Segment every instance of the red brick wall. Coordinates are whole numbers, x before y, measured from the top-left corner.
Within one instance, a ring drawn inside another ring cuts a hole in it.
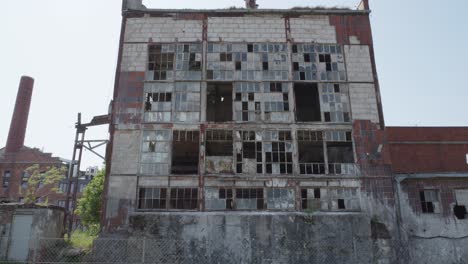
[[[466,161],[466,156],[468,153],[468,128],[456,128],[446,127],[442,128],[422,127],[386,127],[387,138],[390,149],[392,164],[392,168],[395,173],[421,173],[444,172],[468,172],[468,165]]]

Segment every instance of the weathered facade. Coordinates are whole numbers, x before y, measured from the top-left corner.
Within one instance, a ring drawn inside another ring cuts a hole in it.
[[[307,255],[318,244],[332,243],[339,253],[328,260],[338,263],[347,258],[352,263],[383,262],[410,262],[410,257],[417,257],[417,244],[411,244],[411,235],[403,227],[406,223],[401,211],[410,208],[399,194],[404,187],[392,174],[392,159],[400,159],[396,145],[389,144],[384,122],[374,56],[368,1],[362,1],[357,10],[300,8],[284,10],[256,9],[255,1],[247,1],[247,9],[197,10],[168,10],[148,9],[136,0],[126,0],[124,4],[119,56],[112,107],[103,218],[104,235],[120,235],[142,238],[185,240],[195,247],[184,247],[190,253],[213,249],[210,262],[224,261],[225,249],[245,263],[259,263],[254,248],[262,252],[286,252],[284,258],[274,263],[324,262]],[[326,227],[315,229],[310,223],[345,225],[345,221],[363,224],[325,234]],[[252,244],[249,253],[242,259],[245,248],[234,245],[239,240]],[[290,255],[289,247],[299,249],[302,257]],[[448,252],[455,262],[465,255]],[[281,237],[290,238],[291,244],[280,244]],[[365,250],[357,251],[356,245],[362,242]],[[459,168],[466,172],[466,165]],[[349,240],[354,246],[350,251]],[[407,166],[400,162],[395,166]]]

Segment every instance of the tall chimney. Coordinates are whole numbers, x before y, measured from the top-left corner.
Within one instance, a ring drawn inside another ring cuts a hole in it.
[[[14,153],[19,151],[23,147],[24,143],[25,136],[29,112],[34,82],[33,78],[26,76],[22,76],[19,87],[14,110],[10,126],[6,148],[6,153]]]
[[[256,5],[256,0],[245,0],[246,4],[246,8],[249,9],[257,9],[258,7],[257,3]]]

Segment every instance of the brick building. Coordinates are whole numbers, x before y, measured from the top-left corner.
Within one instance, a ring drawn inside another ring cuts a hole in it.
[[[12,118],[6,146],[0,150],[0,179],[2,186],[0,189],[0,200],[12,202],[23,202],[24,191],[27,186],[29,176],[25,169],[37,164],[41,170],[45,171],[49,168],[54,167],[69,166],[69,162],[63,159],[54,156],[50,153],[46,153],[36,148],[31,148],[24,145],[27,124],[34,82],[32,78],[25,76],[21,78],[15,106]],[[51,186],[43,186],[38,189],[37,194],[41,198],[36,202],[45,202],[46,198],[49,204],[65,207],[67,179],[65,174],[63,179],[58,185],[60,192],[50,192]],[[80,196],[84,186],[86,186],[90,179],[80,177],[79,182],[79,192],[78,197]]]

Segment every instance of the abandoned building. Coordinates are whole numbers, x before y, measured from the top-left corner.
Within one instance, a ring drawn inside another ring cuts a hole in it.
[[[34,78],[23,76],[20,81],[18,92],[7,141],[6,147],[0,149],[0,179],[2,186],[0,189],[0,202],[5,202],[22,203],[24,198],[25,190],[28,186],[29,175],[27,169],[33,165],[39,165],[39,169],[45,171],[52,167],[59,167],[64,166],[68,167],[70,162],[64,159],[52,156],[52,153],[45,153],[37,148],[31,148],[24,145],[28,118],[34,83]],[[40,181],[37,191],[38,198],[37,203],[47,202],[52,205],[56,205],[65,208],[65,203],[68,183],[67,174],[58,184],[59,192],[51,192],[52,186],[45,186]],[[93,173],[89,173],[81,172],[78,182],[79,183],[77,197],[81,196],[85,186],[90,182]],[[70,202],[69,206],[72,207]]]
[[[103,217],[104,235],[188,241],[192,245],[176,249],[178,254],[196,255],[199,251],[213,263],[234,258],[240,263],[262,263],[267,255],[273,263],[369,263],[424,263],[450,259],[455,263],[468,257],[466,212],[468,183],[468,128],[385,128],[373,47],[368,0],[362,1],[356,10],[341,8],[298,8],[279,10],[257,8],[255,1],[246,1],[246,8],[207,10],[166,10],[145,8],[141,0],[124,0],[120,45],[112,106]]]

